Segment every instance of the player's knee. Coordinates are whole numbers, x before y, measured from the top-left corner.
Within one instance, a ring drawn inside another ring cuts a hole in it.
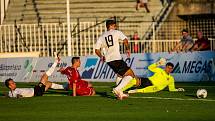
[[[124,75],[124,76],[128,76],[135,77],[135,76],[132,70],[130,68]]]

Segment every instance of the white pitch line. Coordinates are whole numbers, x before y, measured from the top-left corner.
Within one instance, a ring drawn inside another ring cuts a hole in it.
[[[215,86],[203,86],[198,85],[194,86],[181,86],[184,87],[215,87]],[[101,88],[108,88],[112,86],[94,86],[92,87]]]
[[[215,102],[215,100],[209,99],[201,99],[195,98],[197,99],[191,99],[177,98],[172,98],[158,97],[140,97],[130,96],[127,98],[141,99],[152,99],[167,100],[173,100],[188,101],[204,101],[211,102]],[[52,94],[48,95],[46,94],[42,96],[68,96],[66,95],[60,95]],[[101,95],[94,95],[95,97],[99,97]]]
[[[175,100],[188,101],[186,100],[191,101],[206,101],[215,102],[215,100],[209,99],[196,99],[198,98],[194,99],[190,99],[178,98],[172,98],[158,97],[139,97],[129,96],[129,98],[143,99],[153,99],[166,100]]]
[[[215,86],[208,86],[200,85],[188,86],[185,85],[181,87],[215,87]]]

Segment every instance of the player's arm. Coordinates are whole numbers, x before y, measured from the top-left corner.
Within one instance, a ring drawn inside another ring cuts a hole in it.
[[[102,43],[101,36],[97,41],[95,45],[95,52],[98,57],[103,61],[105,61],[105,58],[100,49],[102,48],[101,45],[102,47]]]
[[[168,86],[170,92],[171,91],[177,91],[177,89],[175,87],[174,78],[170,78],[169,80],[170,82]]]
[[[10,93],[6,94],[7,97],[12,98],[22,98],[23,96],[19,94],[15,93],[10,92],[12,93],[8,92]]]
[[[97,55],[100,59],[101,61],[105,61],[105,58],[102,54],[100,49],[95,49],[96,56]]]
[[[157,67],[160,66],[167,64],[166,63],[166,59],[165,58],[161,58],[159,61],[148,66],[148,69],[153,72],[160,72],[161,70],[162,69]]]
[[[72,86],[73,90],[72,88],[73,93],[73,96],[76,96],[76,81],[77,83],[76,79],[73,83],[73,88]]]
[[[65,74],[66,70],[65,72],[66,69],[65,68],[61,68],[58,70],[56,71],[62,73],[60,74]]]
[[[125,49],[127,56],[128,57],[130,57],[130,53],[131,55],[130,50],[130,49],[129,45],[128,40],[126,37],[123,41],[123,43],[125,47],[126,51]]]
[[[127,55],[127,57],[130,57],[130,49],[127,37],[120,31],[117,31],[119,36],[119,39],[123,40],[123,43],[125,47],[125,51]]]
[[[170,82],[168,86],[169,87],[169,91],[174,92],[175,91],[179,91],[180,93],[180,91],[184,92],[185,90],[182,88],[180,88],[176,89],[175,87],[174,78],[172,78],[174,77],[170,78],[169,82],[170,80]]]

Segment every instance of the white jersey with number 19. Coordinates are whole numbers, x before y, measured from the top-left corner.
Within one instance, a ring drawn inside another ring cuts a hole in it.
[[[98,39],[95,46],[95,49],[105,48],[105,52],[106,50],[104,57],[105,55],[106,62],[110,62],[116,60],[121,60],[122,58],[120,54],[119,44],[119,40],[123,40],[128,38],[120,31],[116,30],[110,30],[106,32],[101,35]]]

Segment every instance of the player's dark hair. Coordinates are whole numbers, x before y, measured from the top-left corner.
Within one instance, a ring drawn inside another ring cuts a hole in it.
[[[116,21],[111,19],[107,20],[106,21],[106,28],[108,29],[110,25],[115,24],[116,24]]]
[[[10,78],[9,78],[5,80],[5,85],[8,89],[9,87],[9,81],[14,80]]]
[[[79,61],[80,57],[79,57],[73,57],[71,61],[73,65],[78,59]]]
[[[170,67],[174,68],[174,64],[170,62],[169,62],[165,65],[168,66],[172,66]]]

